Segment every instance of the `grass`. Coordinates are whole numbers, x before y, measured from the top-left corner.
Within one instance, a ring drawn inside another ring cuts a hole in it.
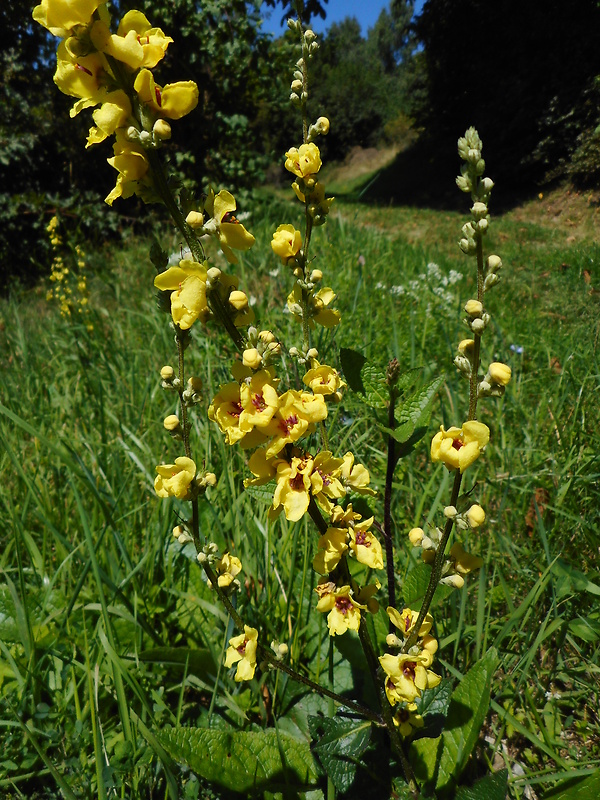
[[[153,732],[167,724],[261,727],[278,719],[282,730],[306,732],[307,701],[298,702],[298,687],[275,673],[249,686],[235,684],[220,665],[230,628],[187,548],[174,543],[170,530],[185,507],[157,500],[152,489],[154,465],[178,455],[162,429],[162,418],[175,410],[172,398],[160,389],[157,371],[174,356],[166,318],[156,308],[151,288],[153,270],[146,257],[149,243],[136,239],[120,252],[101,251],[90,264],[94,330],[66,322],[45,301],[42,287],[1,304],[0,510],[3,534],[0,594],[0,794],[6,798],[103,797],[218,797],[216,790],[176,764],[163,751]],[[486,402],[481,418],[492,429],[493,445],[475,474],[477,496],[489,515],[482,534],[470,537],[469,548],[484,558],[482,570],[434,609],[440,643],[439,659],[447,675],[460,676],[493,644],[502,659],[492,687],[492,707],[470,768],[473,777],[485,769],[509,767],[511,798],[538,797],[562,779],[600,764],[598,558],[600,515],[599,315],[600,245],[594,238],[599,212],[584,199],[557,192],[494,218],[488,244],[504,258],[503,281],[490,295],[492,329],[485,339],[484,362],[497,359],[511,363],[514,378],[503,399]],[[457,341],[463,337],[460,309],[475,289],[471,265],[454,244],[464,217],[457,213],[405,207],[378,208],[341,202],[315,237],[314,251],[344,315],[340,331],[316,335],[324,360],[345,346],[357,349],[382,366],[397,356],[403,369],[418,368],[423,381],[445,371],[446,382],[436,401],[431,429],[459,422],[465,415],[466,387],[451,365]],[[304,523],[269,522],[267,491],[241,492],[245,457],[228,451],[204,414],[234,355],[213,330],[195,330],[188,368],[204,380],[206,400],[194,421],[200,457],[220,478],[202,513],[202,532],[243,559],[245,578],[238,605],[263,636],[290,642],[292,661],[318,681],[327,670],[327,636],[313,602],[313,537]],[[295,207],[263,196],[250,225],[258,241],[239,266],[240,283],[252,298],[259,321],[268,319],[288,348],[300,335],[283,309],[290,279],[272,256],[268,242],[277,223],[294,221]],[[399,583],[411,564],[406,533],[438,514],[450,495],[446,472],[430,465],[425,441],[397,468],[393,506]],[[362,406],[348,393],[331,426],[331,449],[341,454],[351,447],[381,488],[385,474],[385,445]],[[360,678],[338,666],[338,690],[361,689]],[[382,518],[381,500],[374,500],[373,511]],[[322,708],[314,696],[308,714]],[[280,715],[296,703],[296,716]],[[180,244],[165,233],[173,251]]]

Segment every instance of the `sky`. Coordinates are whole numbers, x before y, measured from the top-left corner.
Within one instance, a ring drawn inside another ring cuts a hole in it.
[[[325,30],[334,22],[339,22],[348,16],[357,18],[362,28],[362,35],[366,36],[368,29],[372,27],[383,9],[389,7],[389,0],[329,0],[325,7],[327,14],[325,22],[318,16],[312,21],[311,26],[317,33],[321,33]],[[281,7],[279,6],[274,9],[264,8],[264,16],[263,31],[277,35],[282,35],[284,29],[280,24],[282,14]],[[423,5],[424,0],[416,0],[415,10],[418,14]]]

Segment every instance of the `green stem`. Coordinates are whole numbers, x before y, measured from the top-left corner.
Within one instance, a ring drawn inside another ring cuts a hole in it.
[[[396,599],[394,565],[394,553],[392,531],[391,502],[392,496],[392,486],[394,470],[397,462],[395,440],[392,436],[388,436],[388,449],[384,503],[384,518],[383,531],[386,553],[386,563],[389,605],[395,608],[396,604]],[[394,387],[390,385],[390,401],[388,411],[388,426],[392,431],[395,427],[395,402],[396,398]],[[388,630],[392,633],[394,627],[390,621]]]
[[[470,378],[469,395],[469,407],[468,420],[476,420],[478,393],[478,378],[480,359],[481,334],[474,333],[474,339],[472,369]],[[483,239],[482,235],[479,231],[476,239],[477,275],[477,298],[479,302],[483,303],[484,291],[484,273],[483,250]]]
[[[381,717],[370,709],[354,701],[348,699],[320,685],[300,674],[286,664],[277,659],[271,651],[259,644],[257,648],[257,653],[262,661],[266,661],[273,667],[284,672],[294,679],[322,695],[330,698],[347,708],[364,717],[369,719],[378,724],[383,724]],[[202,566],[212,586],[216,591],[221,601],[227,610],[238,630],[244,631],[245,625],[241,617],[233,606],[229,598],[218,585],[218,579],[208,562],[204,561]]]
[[[447,518],[442,537],[438,546],[432,567],[429,582],[421,608],[416,622],[410,635],[404,645],[401,652],[406,653],[416,642],[418,638],[418,633],[424,621],[430,607],[433,597],[441,576],[442,568],[445,558],[445,551],[453,526],[453,518]],[[451,506],[456,506],[460,489],[462,479],[462,475],[458,469],[455,474],[450,503]]]

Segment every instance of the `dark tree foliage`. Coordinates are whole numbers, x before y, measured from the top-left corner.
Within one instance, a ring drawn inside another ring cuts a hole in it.
[[[325,20],[326,14],[325,6],[329,0],[304,0],[301,3],[301,18],[304,24],[310,24],[311,19],[318,17]],[[264,0],[267,6],[274,8],[278,5],[282,5],[283,11],[281,19],[281,25],[284,26],[287,19],[297,15],[298,7],[298,0]]]
[[[444,142],[454,142],[469,124],[477,127],[485,143],[487,153],[493,153],[495,173],[503,172],[503,183],[526,184],[558,176],[566,170],[569,159],[584,140],[589,143],[588,131],[598,124],[598,113],[590,99],[594,92],[594,77],[600,74],[600,51],[597,34],[600,29],[600,7],[596,0],[570,0],[566,2],[538,0],[427,0],[417,23],[417,31],[425,50],[428,80],[428,103],[421,107],[420,120],[438,147],[444,148]]]
[[[57,39],[30,19],[34,2],[2,0],[0,12],[4,43],[0,52],[0,212],[4,221],[0,233],[0,291],[14,283],[16,276],[25,282],[33,281],[50,266],[50,254],[45,227],[56,209],[86,236],[94,232],[104,238],[138,212],[136,199],[120,202],[109,212],[102,201],[114,184],[116,173],[106,162],[113,152],[109,141],[85,150],[85,140],[92,121],[89,110],[70,120],[69,110],[75,100],[61,94],[53,83]],[[117,21],[129,8],[141,8],[156,27],[162,27],[174,40],[156,76],[163,84],[173,80],[195,79],[200,89],[199,108],[175,125],[170,147],[172,168],[189,177],[198,189],[211,182],[235,190],[257,181],[274,147],[271,117],[276,116],[287,95],[291,59],[285,48],[275,47],[259,28],[259,0],[118,0],[110,5]]]

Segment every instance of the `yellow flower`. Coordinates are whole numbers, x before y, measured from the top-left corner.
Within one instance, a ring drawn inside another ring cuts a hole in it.
[[[164,56],[169,44],[173,42],[173,38],[165,36],[161,29],[152,27],[143,13],[138,10],[131,10],[125,14],[120,23],[117,32],[118,36],[128,37],[133,31],[142,50],[142,60],[138,66],[150,68],[155,67]]]
[[[156,470],[158,474],[155,479],[154,486],[156,492],[159,497],[164,498],[173,496],[183,500],[187,497],[189,487],[196,474],[196,465],[192,459],[185,457],[180,457],[176,459],[174,464],[157,465]]]
[[[135,194],[143,193],[149,168],[149,164],[142,148],[127,140],[122,130],[117,130],[115,143],[113,147],[114,157],[107,160],[119,173],[115,187],[104,200],[109,206],[119,197],[127,198]]]
[[[206,283],[207,273],[206,264],[201,264],[195,261],[181,260],[179,266],[170,268],[156,276],[154,283],[155,287],[162,291],[172,290],[171,299],[171,310],[173,321],[183,330],[189,329],[194,322],[199,318],[204,321],[208,315],[209,311],[206,294]]]
[[[423,690],[437,686],[442,679],[424,666],[424,658],[420,655],[401,654],[396,656],[389,654],[379,657],[380,663],[387,676],[385,684],[386,694],[391,705],[395,705],[400,702],[406,702],[410,703],[420,696]]]
[[[210,405],[208,411],[208,416],[210,420],[216,422],[225,436],[226,442],[231,446],[242,439],[247,431],[240,429],[240,417],[243,410],[240,398],[240,386],[237,382],[233,382],[220,387],[219,391]]]
[[[356,602],[353,597],[351,588],[348,584],[338,588],[334,583],[326,581],[321,581],[315,590],[320,598],[317,604],[317,610],[324,613],[328,612],[328,626],[330,635],[341,635],[348,630],[358,631],[360,623],[361,611],[367,607]]]
[[[424,725],[423,717],[417,713],[417,705],[414,703],[410,703],[397,710],[393,718],[395,725],[398,729],[401,736],[405,738],[411,735],[416,728],[422,728]]]
[[[485,424],[475,421],[467,421],[461,428],[451,427],[446,431],[442,425],[433,439],[431,446],[431,459],[435,462],[442,461],[449,470],[460,469],[461,473],[477,459],[489,441],[489,429]]]
[[[68,50],[64,41],[58,45],[57,56],[57,67],[53,79],[60,91],[67,95],[80,98],[71,109],[70,114],[72,118],[84,108],[95,105],[106,97],[107,90],[103,83],[105,78],[104,63],[103,57],[98,53],[92,53],[86,56],[74,58]]]
[[[147,69],[142,69],[138,74],[134,83],[134,88],[138,95],[140,101],[152,109],[156,115],[162,118],[179,119],[191,112],[197,105],[199,96],[198,87],[193,81],[181,81],[161,87],[155,83],[153,74]]]
[[[327,365],[318,365],[307,371],[303,377],[303,381],[311,390],[315,394],[321,394],[325,396],[329,396],[337,393],[343,387],[347,384],[341,379],[339,374],[334,368]]]
[[[286,157],[285,168],[297,176],[303,178],[317,173],[320,169],[322,164],[319,149],[316,144],[312,143],[302,144],[299,149],[294,147],[285,153]]]
[[[280,463],[286,463],[280,459],[267,457],[265,448],[259,448],[253,453],[248,462],[248,467],[256,478],[244,480],[244,487],[264,485],[274,478],[277,473],[277,468]]]
[[[285,265],[290,259],[294,259],[302,247],[302,236],[300,231],[296,229],[290,224],[284,224],[279,226],[274,234],[271,242],[271,246],[276,255],[280,257]]]
[[[222,189],[216,196],[211,190],[203,208],[211,217],[204,227],[204,232],[218,236],[220,247],[229,263],[237,263],[237,259],[231,248],[242,251],[248,250],[255,243],[255,237],[246,230],[244,226],[235,219],[233,213],[236,209],[236,202],[231,193]]]
[[[240,400],[243,411],[240,416],[240,427],[244,430],[256,427],[263,428],[268,425],[279,406],[279,397],[275,387],[278,381],[269,370],[264,369],[255,374],[248,380],[242,382],[240,389]]]
[[[289,390],[279,398],[279,407],[264,431],[272,440],[267,449],[267,455],[270,457],[279,453],[286,445],[297,441],[308,432],[312,431],[314,423],[321,421],[327,417],[327,408],[323,396]]]
[[[413,611],[409,608],[404,608],[401,613],[395,608],[391,606],[387,608],[388,616],[393,625],[398,629],[405,639],[411,634],[419,616],[419,612]],[[432,615],[428,613],[425,618],[418,632],[418,637],[425,637],[429,632],[433,624],[433,619]]]
[[[343,456],[343,463],[340,473],[344,484],[353,491],[359,494],[374,496],[378,493],[369,487],[370,479],[370,475],[367,469],[361,464],[354,464],[354,456],[350,450]]]
[[[238,665],[234,679],[237,682],[251,680],[254,676],[256,665],[257,640],[258,634],[257,629],[244,625],[244,633],[230,639],[225,661],[226,669],[237,663]]]
[[[512,373],[511,372],[511,368],[506,364],[499,362],[492,362],[489,366],[488,372],[493,383],[501,386],[505,386],[510,382]]]
[[[480,526],[485,522],[486,516],[484,509],[480,505],[474,504],[469,509],[466,513],[466,517],[468,521],[471,528],[476,528]]]
[[[237,557],[233,556],[226,552],[219,561],[215,564],[215,568],[218,575],[218,586],[222,588],[227,588],[232,584],[237,575],[241,572],[242,568],[241,562]]]
[[[32,15],[34,20],[46,28],[54,35],[65,39],[70,33],[71,29],[79,25],[88,25],[92,19],[94,13],[98,7],[106,2],[106,0],[44,0],[34,8]]]
[[[340,323],[341,315],[338,310],[326,308],[336,296],[331,287],[324,287],[316,293],[309,295],[308,299],[309,303],[308,313],[310,326],[313,327],[315,322],[328,328],[333,327]],[[297,282],[287,299],[287,304],[290,311],[296,319],[302,320],[302,289]]]
[[[318,550],[313,560],[313,569],[321,575],[325,575],[331,573],[338,564],[342,556],[348,549],[347,541],[348,535],[348,530],[341,528],[331,527],[318,539]]]
[[[125,126],[132,114],[131,104],[125,92],[121,90],[117,90],[106,95],[103,99],[101,107],[93,112],[93,118],[96,125],[90,129],[87,141],[86,147],[102,142],[110,135],[116,132],[117,129]]]
[[[311,485],[310,476],[313,466],[313,459],[309,457],[301,458],[294,456],[290,464],[282,460],[277,467],[277,484],[274,494],[272,507],[274,512],[283,505],[286,518],[290,521],[299,521],[307,511],[310,501],[310,491]]]
[[[350,548],[353,552],[358,562],[364,564],[373,569],[383,569],[384,564],[383,559],[382,547],[378,539],[368,529],[374,521],[372,517],[356,525],[349,530],[350,536]]]

